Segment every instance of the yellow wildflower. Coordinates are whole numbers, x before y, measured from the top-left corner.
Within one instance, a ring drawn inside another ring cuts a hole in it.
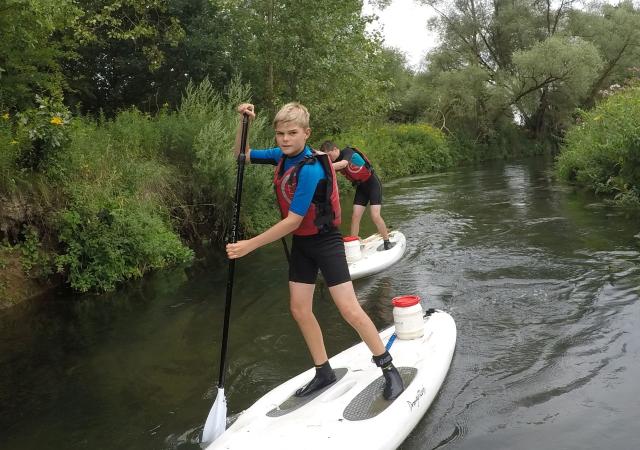
[[[18,141],[14,140],[13,140],[9,143],[12,145],[18,144]]]
[[[4,113],[2,116],[2,117],[4,120],[8,120],[10,117],[9,113]]]
[[[56,125],[63,125],[64,122],[62,118],[58,116],[54,116],[51,120],[50,123]]]

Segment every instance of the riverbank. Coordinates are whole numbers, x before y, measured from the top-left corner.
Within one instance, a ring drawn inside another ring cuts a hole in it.
[[[9,308],[21,302],[40,296],[56,286],[56,282],[50,281],[44,282],[31,278],[24,269],[20,252],[16,249],[0,248],[0,310]]]

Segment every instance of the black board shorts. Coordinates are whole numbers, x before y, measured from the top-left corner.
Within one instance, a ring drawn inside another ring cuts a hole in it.
[[[328,287],[334,286],[351,280],[341,233],[336,229],[325,233],[308,236],[293,236],[289,270],[289,281],[315,285],[319,269]]]
[[[379,179],[374,172],[367,181],[357,184],[353,204],[356,205],[367,206],[368,202],[372,205],[382,205],[382,185]]]

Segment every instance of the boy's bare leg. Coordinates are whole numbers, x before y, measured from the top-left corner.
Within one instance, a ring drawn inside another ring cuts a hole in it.
[[[354,204],[353,209],[351,221],[351,236],[358,236],[360,224],[360,222],[365,210],[365,206]]]
[[[330,293],[343,318],[354,328],[371,351],[373,355],[380,355],[385,352],[385,348],[375,326],[358,302],[354,291],[352,282],[350,281],[329,288]]]
[[[312,394],[335,382],[337,378],[334,371],[329,363],[320,327],[312,311],[313,292],[316,284],[309,284],[294,282],[289,282],[290,290],[290,307],[292,315],[296,321],[303,335],[314,362],[315,370],[315,375],[306,385],[296,390],[294,395],[298,397],[304,397]]]
[[[312,309],[313,295],[316,284],[310,284],[294,282],[289,282],[290,298],[290,310],[293,317],[297,323],[310,352],[315,365],[320,365],[326,362],[328,358],[325,348],[321,329]]]
[[[383,237],[383,240],[388,240],[389,238],[388,230],[384,221],[381,215],[381,205],[370,205],[370,214],[373,221],[377,229],[379,234]]]

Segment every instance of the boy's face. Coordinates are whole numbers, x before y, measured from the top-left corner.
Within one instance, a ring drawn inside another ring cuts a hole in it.
[[[279,122],[276,127],[276,142],[278,146],[286,156],[294,156],[301,152],[304,148],[307,140],[311,133],[311,128],[303,128],[294,122]]]
[[[337,147],[334,146],[331,150],[327,151],[327,155],[328,155],[332,162],[335,162],[338,157],[339,157],[340,151]]]

